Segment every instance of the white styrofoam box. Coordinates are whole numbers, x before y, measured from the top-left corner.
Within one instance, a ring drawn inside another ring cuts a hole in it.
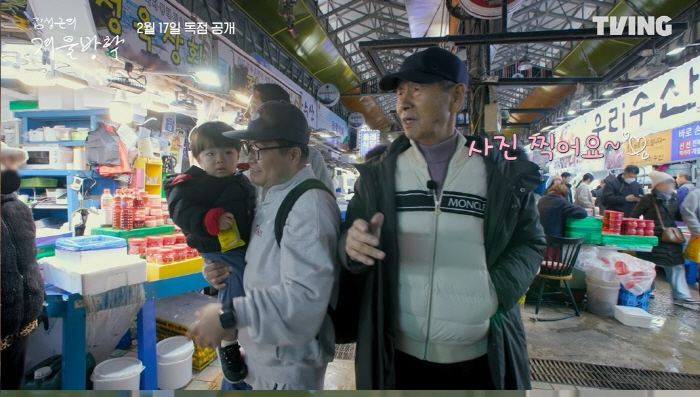
[[[647,312],[640,308],[635,307],[619,306],[615,306],[615,318],[622,323],[626,325],[631,326],[646,328],[650,328],[652,323],[653,316]]]
[[[71,110],[75,109],[75,90],[58,85],[54,86],[38,87],[38,96],[39,110]]]
[[[70,251],[62,250],[57,248],[55,252],[55,256],[58,260],[78,266],[84,266],[99,263],[110,263],[124,259],[122,257],[127,255],[127,250],[126,246],[121,248],[84,251]]]
[[[98,260],[80,265],[63,261],[57,257],[45,258],[42,264],[45,282],[53,285],[67,292],[85,295],[92,295],[102,293],[118,287],[143,283],[147,280],[147,272],[146,261],[137,256],[128,256],[125,252],[123,256],[104,257]],[[104,253],[106,251],[96,251]]]

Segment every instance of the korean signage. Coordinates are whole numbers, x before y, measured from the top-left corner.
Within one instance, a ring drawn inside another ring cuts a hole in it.
[[[327,83],[322,85],[317,92],[317,99],[323,106],[331,107],[338,103],[340,99],[340,93],[338,89],[332,84]]]
[[[640,166],[645,165],[650,165],[667,163],[671,161],[671,154],[672,138],[671,131],[666,131],[654,134],[639,138],[633,138],[623,144],[624,150],[624,166],[632,164]],[[639,153],[643,153],[645,150],[646,154],[639,155]]]
[[[379,143],[379,131],[375,130],[361,130],[360,133],[360,151],[362,156],[364,156],[373,148]]]
[[[688,125],[700,120],[700,56],[666,73],[622,96],[554,130],[556,136],[572,136],[584,141],[590,136],[597,136],[601,142],[628,142],[655,132],[666,131],[671,127]],[[643,151],[637,154],[640,161],[647,156]],[[565,157],[565,153],[558,157]]]
[[[700,158],[700,121],[691,124],[676,128],[671,131],[671,161],[677,161],[688,160]]]
[[[346,150],[349,150],[348,141],[349,130],[347,123],[342,118],[335,114],[329,109],[323,106],[318,106],[317,129],[326,129],[335,133],[340,136],[337,142],[339,148]]]
[[[265,68],[271,72],[275,77],[297,92],[301,93],[301,102],[300,107],[306,117],[310,128],[317,129],[317,115],[318,111],[317,108],[318,104],[314,96],[309,94],[290,79],[278,70],[258,54],[252,54],[253,58],[261,64]]]
[[[208,30],[206,23],[193,21],[167,0],[88,0],[98,35],[105,37],[119,37],[125,41],[119,45],[118,55],[142,66],[148,70],[165,71],[184,73],[212,66],[212,44],[214,33]],[[221,34],[230,27],[221,25]]]
[[[348,117],[348,123],[349,127],[357,129],[358,128],[362,127],[362,126],[365,122],[365,118],[363,114],[359,112],[353,112],[355,113],[351,113]]]

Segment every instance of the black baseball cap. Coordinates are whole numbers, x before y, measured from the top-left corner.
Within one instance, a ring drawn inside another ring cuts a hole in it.
[[[235,130],[224,132],[223,135],[229,138],[244,140],[263,141],[285,140],[292,143],[308,145],[310,137],[310,130],[305,116],[301,110],[295,106],[285,101],[271,101],[263,104],[252,114],[246,130]]]
[[[457,56],[446,50],[438,47],[431,47],[413,54],[406,58],[400,68],[399,72],[393,73],[383,77],[380,81],[379,86],[384,91],[393,91],[398,87],[400,80],[406,80],[418,83],[427,84],[438,82],[443,80],[447,80],[468,85],[468,72],[465,63],[458,58]]]

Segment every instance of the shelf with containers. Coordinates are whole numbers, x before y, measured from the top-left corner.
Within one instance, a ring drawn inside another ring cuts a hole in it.
[[[67,222],[71,214],[78,210],[80,203],[77,191],[70,188],[76,176],[83,179],[82,185],[85,189],[90,186],[91,180],[95,181],[83,201],[83,207],[87,208],[94,207],[100,209],[100,195],[104,189],[116,190],[117,184],[112,178],[102,177],[93,171],[73,170],[45,170],[21,169],[19,172],[22,182],[19,193],[21,195],[27,195],[31,201],[35,196],[44,193],[57,195],[55,202],[39,203],[35,205],[30,205],[33,211],[35,220],[50,217],[57,218]]]
[[[108,109],[86,109],[82,110],[70,110],[26,111],[14,112],[14,116],[21,119],[21,145],[31,145],[58,144],[67,147],[85,146],[85,133],[64,135],[68,139],[59,139],[59,136],[54,137],[53,135],[60,135],[60,132],[55,132],[48,139],[44,136],[36,140],[34,139],[30,140],[25,136],[29,131],[38,129],[42,127],[49,127],[64,126],[68,129],[86,128],[90,131],[97,129],[99,123],[108,113]]]

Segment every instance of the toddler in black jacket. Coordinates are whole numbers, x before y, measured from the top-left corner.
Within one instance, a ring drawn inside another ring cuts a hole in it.
[[[255,190],[238,166],[239,157],[242,141],[224,137],[222,133],[233,129],[230,125],[216,121],[202,123],[191,131],[189,139],[191,150],[200,167],[193,166],[184,173],[166,180],[165,185],[171,217],[186,236],[188,245],[198,250],[205,259],[229,265],[232,270],[224,288],[218,294],[219,302],[231,301],[235,297],[244,295],[242,279],[245,263],[245,252],[251,231],[255,204]],[[218,350],[225,381],[245,387],[242,382],[247,374],[247,368],[241,356],[236,330],[222,341]],[[222,390],[238,389],[238,385],[230,387],[222,381]]]

